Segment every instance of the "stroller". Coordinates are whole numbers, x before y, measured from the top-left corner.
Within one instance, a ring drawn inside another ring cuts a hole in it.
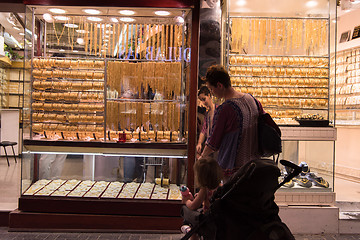
[[[217,189],[212,197],[210,209],[204,214],[197,211],[193,211],[183,206],[181,212],[182,217],[191,224],[192,228],[181,240],[189,239],[195,232],[205,240],[230,240],[234,239],[263,240],[291,240],[295,239],[288,227],[282,222],[278,214],[279,209],[274,200],[276,190],[301,172],[301,168],[291,162],[282,159],[280,163],[292,170],[279,185],[278,179],[280,175],[280,171],[275,162],[269,159],[261,159],[252,161],[240,168],[230,179],[227,183]]]

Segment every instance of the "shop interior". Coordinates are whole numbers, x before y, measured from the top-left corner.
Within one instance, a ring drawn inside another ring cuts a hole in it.
[[[171,18],[149,16],[153,13],[144,9],[134,15],[119,13],[120,9],[92,8],[88,13],[82,8],[38,7],[34,16],[43,23],[32,27],[29,8],[20,13],[10,12],[0,12],[0,19],[1,139],[17,142],[14,155],[21,153],[23,136],[34,140],[48,138],[55,140],[120,141],[120,132],[125,141],[144,138],[148,142],[187,143],[186,108],[188,103],[184,98],[188,93],[186,82],[189,36],[185,34],[188,11],[180,10],[171,12]],[[259,29],[263,23],[271,29],[272,23],[284,25],[285,33],[297,25],[303,24],[305,36],[314,36],[320,31],[319,42],[300,41],[288,43],[281,40],[265,44],[260,41],[247,50],[250,58],[243,58],[237,38],[228,39],[224,43],[228,58],[223,60],[228,66],[233,82],[240,90],[260,96],[267,110],[277,117],[278,124],[287,126],[298,125],[297,117],[319,117],[337,128],[337,142],[310,142],[288,141],[284,143],[283,157],[294,161],[299,164],[304,160],[312,171],[330,182],[330,191],[336,191],[336,201],[357,202],[360,198],[360,161],[355,157],[359,155],[356,145],[359,117],[357,85],[360,81],[360,38],[353,38],[355,25],[350,19],[360,14],[360,1],[354,1],[337,7],[337,19],[331,19],[337,26],[337,52],[332,51],[331,40],[325,30],[328,20],[321,17],[327,1],[318,1],[318,7],[312,6],[310,11],[307,6],[286,7],[286,1],[282,1],[288,15],[283,15],[281,10],[263,4],[232,2],[229,19],[245,27],[247,21],[259,20]],[[153,183],[167,181],[179,185],[186,182],[186,157],[170,156],[164,158],[141,156],[110,156],[75,154],[62,155],[57,153],[56,158],[62,158],[62,165],[43,179],[55,180],[100,181],[131,183]],[[0,171],[0,191],[4,193],[0,197],[1,210],[15,210],[18,206],[18,198],[31,185],[34,154],[23,155],[17,162],[10,156],[10,167],[1,148]],[[150,82],[143,78],[130,78],[119,84],[123,76],[118,76],[114,69],[120,68],[131,73],[140,73],[139,69],[128,64],[136,60],[153,78],[157,59],[164,63],[160,68],[158,79],[177,79],[176,84],[160,87],[162,81]],[[294,64],[293,72],[300,70],[299,77],[281,77],[282,72],[276,73],[278,61],[281,66]],[[292,18],[296,13],[287,9],[295,9],[315,17],[312,24],[319,28],[306,33],[307,17]],[[267,66],[266,74],[272,74],[264,82],[257,81],[261,74],[249,64],[259,67]],[[261,13],[270,9],[277,14],[277,19],[266,15],[252,19],[255,10]],[[76,106],[71,93],[81,91],[85,101]],[[314,86],[306,82],[308,78],[301,75],[304,69],[304,76],[320,74]],[[283,191],[303,191],[304,187],[296,183],[294,187],[284,188]],[[59,80],[46,81],[42,78],[51,72],[46,70],[49,65],[53,69],[50,76]],[[290,64],[287,56],[309,55],[314,57],[296,58]],[[124,111],[127,115],[119,120],[115,111]],[[301,46],[312,48],[312,52],[301,52]],[[32,60],[33,70],[24,64],[26,60]],[[69,67],[74,68],[74,63],[80,71],[63,71]],[[136,35],[141,32],[145,41],[138,41]],[[43,56],[31,58],[31,54],[36,55],[37,51],[43,52]],[[244,34],[242,29],[232,29],[232,33]],[[313,186],[314,191],[329,191],[324,188]],[[242,76],[251,69],[252,79]],[[144,119],[137,118],[135,112],[143,112]],[[245,64],[245,69],[238,69],[240,61]],[[91,74],[91,81],[83,81],[88,78],[82,74]],[[237,16],[236,12],[245,12],[244,18]],[[277,56],[270,58],[259,58],[260,55]],[[150,106],[153,100],[157,100],[158,106]],[[83,119],[82,124],[74,128],[79,119]],[[74,82],[58,79],[81,79]],[[57,91],[49,91],[48,83]],[[160,114],[165,111],[172,113],[167,116]],[[173,199],[180,200],[178,191]],[[150,108],[155,114],[145,114]],[[140,124],[143,122],[157,122],[153,124]],[[233,45],[231,51],[225,44]],[[348,32],[347,37],[342,36],[343,32]],[[150,59],[154,64],[145,64]],[[106,166],[101,164],[106,157]],[[285,51],[279,55],[279,48]],[[138,99],[129,103],[130,98]],[[280,83],[282,87],[274,90]],[[40,36],[33,32],[42,32]],[[175,73],[172,77],[167,72]],[[293,95],[304,96],[292,98]],[[52,101],[58,98],[63,101]],[[336,88],[334,77],[336,72]],[[124,176],[130,172],[132,176]],[[90,57],[92,62],[86,62]],[[271,44],[278,48],[271,48]]]

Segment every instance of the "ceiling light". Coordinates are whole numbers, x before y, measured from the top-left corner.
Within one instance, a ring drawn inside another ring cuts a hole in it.
[[[55,19],[59,21],[65,21],[69,20],[69,17],[63,16],[54,16]]]
[[[47,13],[43,14],[43,17],[46,22],[53,22],[53,18],[51,14]]]
[[[82,38],[77,38],[76,42],[81,45],[85,44],[84,43],[84,39]]]
[[[246,5],[247,4],[246,0],[238,0],[236,3],[237,6],[241,6],[241,7]]]
[[[15,26],[12,27],[17,30],[21,30],[19,27]]]
[[[104,19],[97,17],[87,17],[88,20],[93,21],[101,21]]]
[[[176,23],[181,24],[185,23],[184,22],[184,18],[183,18],[179,16],[175,17],[175,19]]]
[[[69,23],[67,24],[65,24],[63,25],[69,28],[78,28],[78,25]]]
[[[78,50],[73,50],[73,52],[78,52]]]
[[[318,4],[318,2],[313,0],[311,0],[307,2],[306,3],[305,5],[309,8],[316,7]]]
[[[113,17],[112,19],[111,17],[111,21],[115,23],[119,22],[118,19]]]
[[[74,30],[77,32],[81,34],[87,33],[90,32],[82,29],[80,30],[79,28],[78,30]]]
[[[63,49],[58,50],[61,52],[62,52],[66,51]]]
[[[124,17],[119,19],[121,20],[119,21],[126,22],[132,22],[136,20],[134,18]]]
[[[131,15],[134,15],[136,13],[134,11],[130,10],[120,10],[119,13],[123,15],[129,15],[127,16]]]
[[[24,36],[25,34],[26,33],[20,32],[19,35]]]
[[[66,10],[65,10],[58,8],[53,8],[48,10],[51,12],[57,14],[62,14],[66,13]]]
[[[156,11],[155,14],[159,16],[166,16],[170,15],[170,12],[166,11]]]
[[[20,48],[21,48],[21,46],[17,40],[11,35],[10,36],[10,37],[15,44],[16,45]]]
[[[84,12],[88,14],[96,14],[94,15],[99,14],[102,12],[96,9],[83,9],[83,13]]]
[[[7,21],[10,23],[14,26],[16,26],[16,22],[15,18],[11,17],[9,17],[8,16]]]

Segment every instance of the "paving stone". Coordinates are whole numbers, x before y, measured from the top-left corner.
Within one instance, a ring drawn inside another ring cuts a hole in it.
[[[116,240],[171,240],[179,240],[184,236],[181,233],[177,234],[160,234],[148,233],[150,234],[142,233],[62,233],[40,232],[8,232],[8,228],[0,227],[0,240]],[[327,234],[323,235],[295,235],[295,240],[360,240],[360,234],[344,234],[340,235],[332,234]]]

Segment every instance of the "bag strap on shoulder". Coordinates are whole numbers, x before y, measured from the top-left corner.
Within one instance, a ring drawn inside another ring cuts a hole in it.
[[[253,96],[250,94],[253,98],[257,106],[259,114],[259,118],[261,114],[266,114],[266,113],[263,108],[261,104],[259,104],[258,100]],[[279,128],[273,120],[271,119],[270,126],[271,124],[274,128],[279,134],[281,137],[281,132]],[[278,156],[273,155],[272,157],[276,164],[278,164],[280,154],[275,154]],[[269,115],[270,119],[272,117]]]

